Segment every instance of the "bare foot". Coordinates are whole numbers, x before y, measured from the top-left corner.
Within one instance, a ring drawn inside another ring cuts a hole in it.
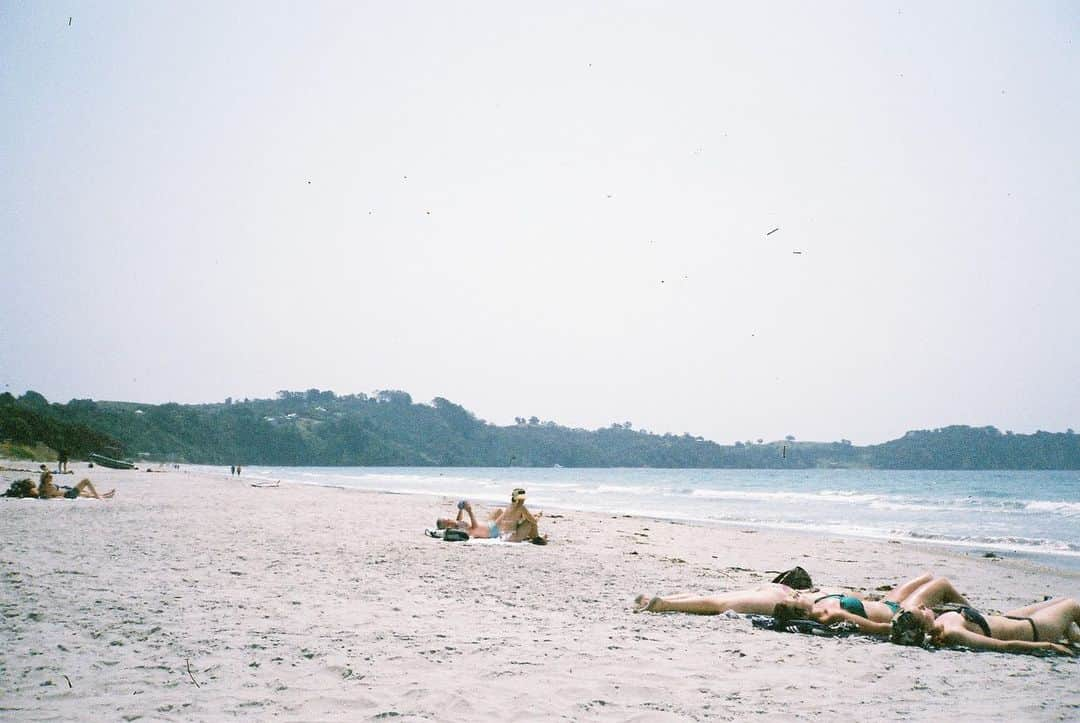
[[[634,598],[634,608],[633,612],[638,613],[646,611],[656,611],[660,601],[659,596],[649,597],[644,594],[640,594]]]

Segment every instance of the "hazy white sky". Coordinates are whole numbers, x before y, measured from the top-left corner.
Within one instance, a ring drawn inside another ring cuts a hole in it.
[[[963,423],[1026,431],[1080,426],[1080,3],[817,3],[618,2],[68,3],[4,1],[0,10],[0,389],[69,398],[204,402],[316,387],[343,393],[403,388],[419,402],[443,395],[495,424],[530,415],[588,429],[626,420],[652,431],[690,432],[725,443],[752,437],[880,442],[912,429]]]

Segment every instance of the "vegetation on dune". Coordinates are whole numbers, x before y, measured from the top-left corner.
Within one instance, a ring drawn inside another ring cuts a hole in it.
[[[392,390],[342,396],[313,388],[304,392],[281,391],[275,398],[192,405],[73,400],[65,404],[51,403],[34,391],[17,398],[0,393],[0,438],[21,449],[38,442],[81,458],[94,451],[111,456],[144,456],[160,460],[192,463],[345,466],[494,466],[774,468],[854,467],[900,469],[1080,469],[1080,437],[1071,432],[1022,435],[986,427],[955,426],[907,433],[903,438],[861,448],[848,442],[798,442],[792,437],[773,442],[751,441],[722,445],[690,435],[652,434],[626,422],[595,430],[573,429],[533,418],[518,417],[513,426],[490,425],[459,405],[439,396],[429,404],[416,404],[407,392]]]

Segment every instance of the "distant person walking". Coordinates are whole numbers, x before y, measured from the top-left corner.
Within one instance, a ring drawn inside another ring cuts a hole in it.
[[[230,469],[230,474],[231,476],[236,474],[236,466],[231,464]]]

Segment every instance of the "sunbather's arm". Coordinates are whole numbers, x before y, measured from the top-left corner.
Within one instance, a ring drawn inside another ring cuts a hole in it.
[[[890,635],[891,625],[888,623],[878,623],[858,615],[853,614],[844,610],[833,610],[823,615],[820,620],[823,624],[830,625],[842,622],[850,622],[857,626],[860,632],[871,635],[886,636]]]
[[[1046,641],[1036,642],[1017,640],[1004,641],[989,637],[964,629],[952,629],[946,631],[941,637],[942,643],[946,645],[957,645],[977,649],[1016,653],[1029,653],[1044,650],[1070,656],[1077,655],[1069,647],[1055,643]]]

